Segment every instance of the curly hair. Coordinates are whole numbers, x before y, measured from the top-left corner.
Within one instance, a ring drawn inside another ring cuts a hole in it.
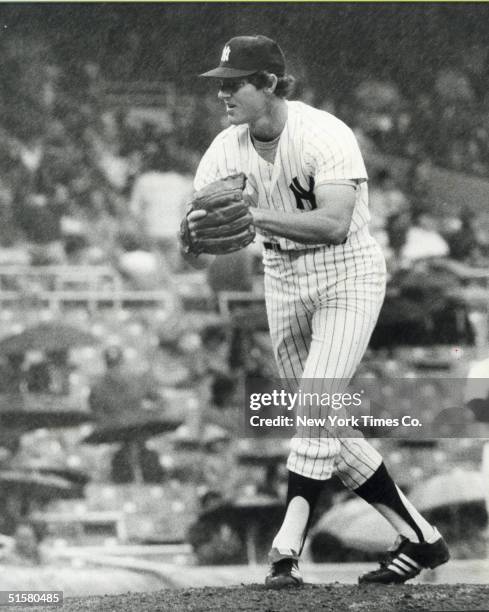
[[[295,85],[295,78],[292,76],[287,74],[282,76],[277,76],[278,80],[274,93],[277,97],[286,98],[292,93]],[[260,71],[246,78],[246,79],[258,89],[262,89],[270,84],[271,73],[267,71]]]

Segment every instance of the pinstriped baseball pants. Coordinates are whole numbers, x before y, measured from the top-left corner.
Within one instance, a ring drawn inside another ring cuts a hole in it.
[[[302,391],[343,392],[364,355],[385,295],[385,262],[381,249],[365,228],[350,236],[344,245],[306,249],[299,251],[284,251],[264,250],[265,276],[265,295],[271,337],[280,377],[297,384]],[[303,427],[292,440],[287,466],[289,470],[310,478],[326,480],[335,472],[349,489],[358,487],[373,474],[383,460],[380,455],[363,437],[340,438],[328,427],[314,430],[314,437],[309,437]],[[305,409],[308,416],[321,417],[331,413],[329,407],[311,405]]]

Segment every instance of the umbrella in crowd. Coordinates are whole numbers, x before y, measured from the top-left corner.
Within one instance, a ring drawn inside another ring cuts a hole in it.
[[[3,497],[6,497],[10,494],[15,494],[29,502],[33,502],[37,500],[44,501],[63,498],[67,499],[79,496],[78,488],[69,480],[53,474],[42,474],[36,470],[20,469],[6,469],[0,471],[0,491]]]
[[[282,445],[274,445],[264,446],[258,444],[250,448],[244,445],[240,445],[237,452],[237,457],[239,462],[244,465],[255,466],[262,466],[266,468],[280,464],[285,463],[288,453],[288,449]]]
[[[66,480],[77,486],[82,490],[84,486],[88,483],[90,479],[89,475],[80,469],[67,465],[65,461],[59,461],[48,458],[40,459],[39,458],[26,460],[23,459],[19,460],[15,458],[8,467],[12,469],[36,472],[42,475],[52,475]]]
[[[271,536],[279,526],[283,516],[284,508],[283,501],[271,496],[256,494],[258,495],[245,496],[232,500],[224,500],[203,511],[199,516],[199,520],[206,520],[213,524],[225,523],[232,525],[233,529],[242,534],[246,548],[248,564],[254,565],[262,559],[261,548],[268,550],[272,542],[265,542],[264,533]]]
[[[90,444],[107,444],[130,441],[138,439],[145,439],[175,430],[182,424],[182,419],[177,417],[165,414],[156,409],[136,410],[133,414],[125,414],[123,420],[100,424],[84,439],[84,442]]]
[[[201,437],[192,434],[188,425],[183,424],[176,430],[172,439],[175,448],[182,450],[206,450],[211,451],[219,442],[227,442],[230,438],[229,432],[220,426],[209,424],[204,425]]]
[[[132,476],[135,482],[142,483],[146,480],[144,462],[142,455],[144,451],[144,442],[151,437],[176,430],[182,423],[182,419],[155,409],[140,409],[131,414],[126,413],[120,420],[97,425],[91,433],[83,441],[89,444],[101,444],[122,443],[121,451],[125,455],[130,466],[129,472]]]
[[[30,517],[33,511],[52,500],[80,498],[83,494],[83,488],[67,479],[53,474],[42,474],[36,470],[11,467],[0,470],[0,515],[2,522],[2,529],[13,533],[20,520],[26,517]]]
[[[22,332],[6,337],[0,341],[0,354],[17,354],[24,353],[30,350],[47,351],[63,351],[74,347],[94,345],[100,341],[92,334],[76,327],[56,322],[43,322],[26,329]]]
[[[3,394],[0,399],[0,427],[24,432],[42,428],[52,428],[75,427],[93,418],[88,411],[78,408],[70,402],[70,398],[55,397],[45,394],[35,397],[28,394]]]

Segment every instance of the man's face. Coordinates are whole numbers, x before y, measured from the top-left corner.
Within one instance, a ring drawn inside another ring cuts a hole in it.
[[[234,125],[244,124],[245,123],[252,124],[266,113],[266,107],[267,97],[263,90],[259,90],[245,79],[224,79],[219,82],[219,87],[218,98],[224,102],[229,122]]]

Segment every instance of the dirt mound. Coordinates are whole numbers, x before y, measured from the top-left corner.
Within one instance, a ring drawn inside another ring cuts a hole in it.
[[[232,612],[237,611],[290,612],[319,610],[335,612],[413,612],[483,610],[489,611],[489,585],[456,584],[451,585],[358,586],[335,584],[307,585],[300,589],[289,589],[277,592],[265,590],[262,585],[249,585],[237,587],[164,590],[152,593],[133,593],[125,595],[66,599],[63,608],[46,607],[24,608],[26,610],[76,612],[95,611],[108,612],[123,610],[134,612],[157,612],[221,611]],[[8,607],[12,612],[20,609]]]

